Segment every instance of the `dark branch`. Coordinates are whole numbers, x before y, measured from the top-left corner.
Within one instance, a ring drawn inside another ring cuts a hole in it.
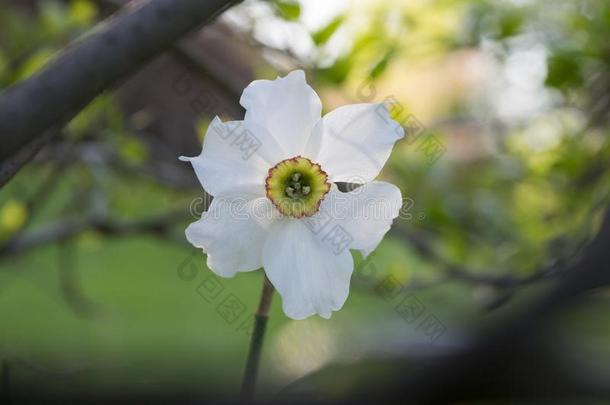
[[[500,274],[489,272],[476,272],[448,261],[436,254],[428,242],[416,233],[408,232],[403,228],[397,226],[391,229],[392,234],[406,241],[410,247],[417,251],[421,256],[440,266],[440,270],[445,276],[443,279],[447,281],[456,281],[473,284],[486,285],[499,288],[511,288],[534,283],[547,280],[557,275],[560,267],[561,261],[557,260],[533,273],[525,276],[518,276],[508,273],[504,274]]]
[[[0,187],[7,183],[22,167],[35,157],[45,144],[51,140],[57,133],[57,131],[53,129],[49,129],[42,134],[42,135],[25,145],[12,156],[0,162]],[[0,145],[2,145],[3,140],[0,138]]]
[[[31,249],[57,242],[61,242],[75,237],[88,230],[94,230],[106,236],[126,236],[147,233],[166,237],[174,224],[185,217],[184,210],[180,209],[157,216],[149,218],[134,220],[117,220],[92,216],[84,218],[69,218],[48,225],[42,226],[36,230],[19,235],[0,248],[0,257],[21,254]]]
[[[67,305],[73,312],[76,316],[84,318],[93,318],[97,314],[99,310],[98,306],[87,297],[83,291],[80,280],[80,274],[77,267],[75,247],[71,241],[63,241],[60,245],[58,256],[60,291]]]
[[[104,23],[88,36],[69,47],[53,62],[39,73],[7,90],[0,98],[0,173],[9,173],[11,176],[0,176],[0,187],[17,171],[8,169],[6,165],[17,167],[9,160],[27,145],[39,138],[49,129],[63,126],[99,94],[130,74],[147,61],[165,51],[179,38],[199,25],[209,20],[239,0],[150,0],[144,4]]]
[[[566,394],[610,397],[610,390],[607,385],[600,387],[589,378],[581,378],[587,370],[580,370],[573,374],[580,378],[570,379],[551,355],[549,340],[555,337],[549,334],[548,321],[556,317],[558,313],[582,299],[585,293],[610,284],[610,252],[607,247],[610,240],[610,211],[607,211],[600,231],[593,241],[586,247],[576,260],[568,264],[559,274],[556,285],[548,294],[482,334],[470,344],[452,353],[413,364],[416,359],[408,359],[395,374],[383,387],[376,387],[366,392],[356,389],[351,399],[362,401],[420,403],[452,403],[487,397],[528,396],[539,399],[544,396],[555,395],[560,398]],[[365,387],[355,382],[354,387]]]

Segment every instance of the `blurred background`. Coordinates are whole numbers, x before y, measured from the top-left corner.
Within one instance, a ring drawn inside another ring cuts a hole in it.
[[[375,252],[365,262],[358,254],[350,294],[344,308],[327,320],[316,317],[294,322],[283,315],[277,294],[273,303],[260,372],[258,398],[272,398],[292,392],[327,399],[341,399],[364,381],[379,387],[393,371],[392,359],[442,354],[465,346],[481,331],[503,322],[551,289],[562,268],[597,234],[609,196],[610,2],[603,0],[309,0],[245,1],[187,37],[143,69],[90,104],[0,192],[0,391],[5,401],[30,402],[37,398],[80,398],[88,392],[98,397],[237,398],[263,272],[242,273],[233,279],[216,279],[205,265],[205,257],[185,241],[184,230],[209,204],[190,167],[176,157],[198,155],[204,131],[213,117],[240,119],[244,113],[238,102],[242,89],[253,79],[275,77],[301,67],[320,96],[326,112],[347,103],[390,101],[394,118],[404,126],[408,137],[397,144],[381,177],[399,186],[406,199],[400,217]],[[1,0],[0,5],[0,91],[33,75],[61,50],[127,3],[119,0]],[[610,386],[610,297],[607,289],[598,289],[583,302],[566,308],[545,327],[550,337],[544,345],[568,378],[586,379],[596,387]]]

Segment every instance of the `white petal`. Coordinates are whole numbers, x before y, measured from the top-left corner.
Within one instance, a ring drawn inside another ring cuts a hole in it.
[[[307,226],[303,220],[285,218],[276,222],[270,227],[269,234],[264,246],[263,255],[263,261],[266,274],[281,296],[283,308],[286,315],[294,319],[303,319],[316,313],[325,318],[330,318],[331,312],[341,309],[348,295],[350,280],[353,269],[353,263],[352,256],[347,248],[336,255],[329,245],[322,242]]]
[[[254,122],[266,128],[282,146],[284,153],[277,161],[303,154],[305,145],[315,124],[320,120],[322,107],[320,99],[315,92],[306,82],[305,73],[301,70],[295,70],[283,78],[279,77],[275,80],[257,80],[252,82],[244,91],[239,103],[246,109],[245,120]]]
[[[325,231],[335,229],[335,239],[339,240],[338,235],[343,234],[342,240],[344,244],[349,244],[349,248],[361,250],[363,256],[368,256],[377,246],[390,228],[394,219],[399,215],[402,204],[401,192],[395,185],[386,182],[374,181],[363,185],[350,192],[341,193],[334,184],[329,193],[321,203],[320,210],[311,220],[324,225],[324,229],[318,233],[323,235]]]
[[[399,124],[390,118],[388,108],[385,104],[356,104],[340,107],[325,115],[316,126],[308,143],[305,153],[322,166],[329,175],[332,181],[348,182],[362,184],[373,180],[379,173],[390,155],[394,143],[404,135],[404,130]]]
[[[240,195],[244,193],[256,193],[264,196],[264,181],[268,169],[277,163],[273,156],[277,155],[279,147],[265,129],[255,124],[242,121],[232,121],[223,123],[217,116],[209,126],[205,136],[201,154],[193,158],[179,157],[184,161],[190,161],[200,182],[205,190],[215,197]]]
[[[202,248],[207,255],[207,266],[217,274],[224,277],[233,277],[235,273],[255,270],[262,267],[262,249],[270,224],[277,220],[279,216],[276,209],[266,197],[250,198],[214,198],[208,211],[204,212],[199,221],[190,224],[185,231],[188,241],[196,247]]]

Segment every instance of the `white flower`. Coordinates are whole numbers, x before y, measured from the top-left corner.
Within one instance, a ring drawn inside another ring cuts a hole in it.
[[[401,206],[401,194],[398,188],[386,182],[374,181],[388,158],[394,143],[403,136],[403,129],[389,117],[388,108],[383,104],[359,104],[342,106],[321,118],[321,102],[314,90],[306,83],[304,72],[298,70],[274,81],[256,80],[244,90],[240,102],[246,110],[244,121],[221,122],[216,116],[206,134],[201,154],[197,157],[180,159],[190,161],[203,188],[214,197],[208,211],[186,229],[186,236],[190,243],[207,253],[207,264],[212,271],[223,277],[232,277],[238,272],[252,271],[262,267],[282,298],[284,313],[294,319],[302,319],[317,313],[326,318],[342,307],[348,295],[353,262],[349,249],[358,249],[366,256],[376,248],[398,214]],[[362,185],[351,192],[341,193],[333,182],[348,182]]]

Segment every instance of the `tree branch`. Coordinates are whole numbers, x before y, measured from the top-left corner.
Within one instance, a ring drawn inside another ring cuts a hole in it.
[[[57,133],[57,131],[53,129],[49,129],[43,133],[37,138],[25,145],[12,156],[0,162],[0,188],[5,184],[27,163],[35,157],[45,144],[46,145]],[[3,141],[0,138],[0,147]]]
[[[561,399],[567,394],[589,396],[598,395],[610,398],[610,391],[607,384],[601,387],[589,378],[566,380],[565,361],[559,366],[549,350],[549,342],[556,337],[549,333],[548,321],[554,319],[558,313],[572,305],[587,292],[610,284],[610,252],[607,247],[610,240],[610,210],[607,211],[599,233],[584,249],[578,259],[568,264],[559,274],[556,285],[549,293],[513,314],[494,328],[486,330],[470,344],[446,355],[425,359],[414,366],[412,358],[402,364],[399,370],[380,387],[372,387],[354,382],[355,389],[345,401],[354,400],[362,401],[420,403],[451,403],[491,397],[516,398],[516,394],[540,399],[543,395],[555,395]],[[576,374],[582,377],[586,370],[578,370]]]
[[[16,167],[9,159],[27,145],[39,138],[49,129],[63,126],[99,94],[133,72],[144,63],[167,49],[179,38],[200,24],[208,21],[239,0],[150,0],[142,5],[104,23],[83,39],[71,45],[41,72],[7,90],[0,98],[0,173],[13,173],[0,177],[0,186],[4,185],[17,170],[9,170],[7,165]],[[30,158],[26,156],[19,167]]]
[[[415,233],[407,231],[399,226],[395,226],[390,232],[394,235],[406,241],[410,247],[414,248],[420,255],[434,263],[440,265],[440,270],[444,275],[446,281],[456,281],[473,284],[485,285],[500,288],[511,288],[547,280],[557,275],[560,269],[561,260],[557,260],[531,274],[522,276],[518,276],[508,273],[504,274],[477,272],[454,264],[444,259],[435,253],[429,243]]]
[[[184,209],[178,209],[150,218],[120,221],[109,218],[101,218],[94,215],[83,218],[69,218],[48,225],[42,226],[36,230],[18,235],[0,248],[0,258],[9,255],[19,255],[31,249],[55,242],[61,242],[78,236],[88,230],[94,230],[108,236],[124,236],[136,234],[149,233],[165,236],[169,231],[176,221],[184,217]]]

